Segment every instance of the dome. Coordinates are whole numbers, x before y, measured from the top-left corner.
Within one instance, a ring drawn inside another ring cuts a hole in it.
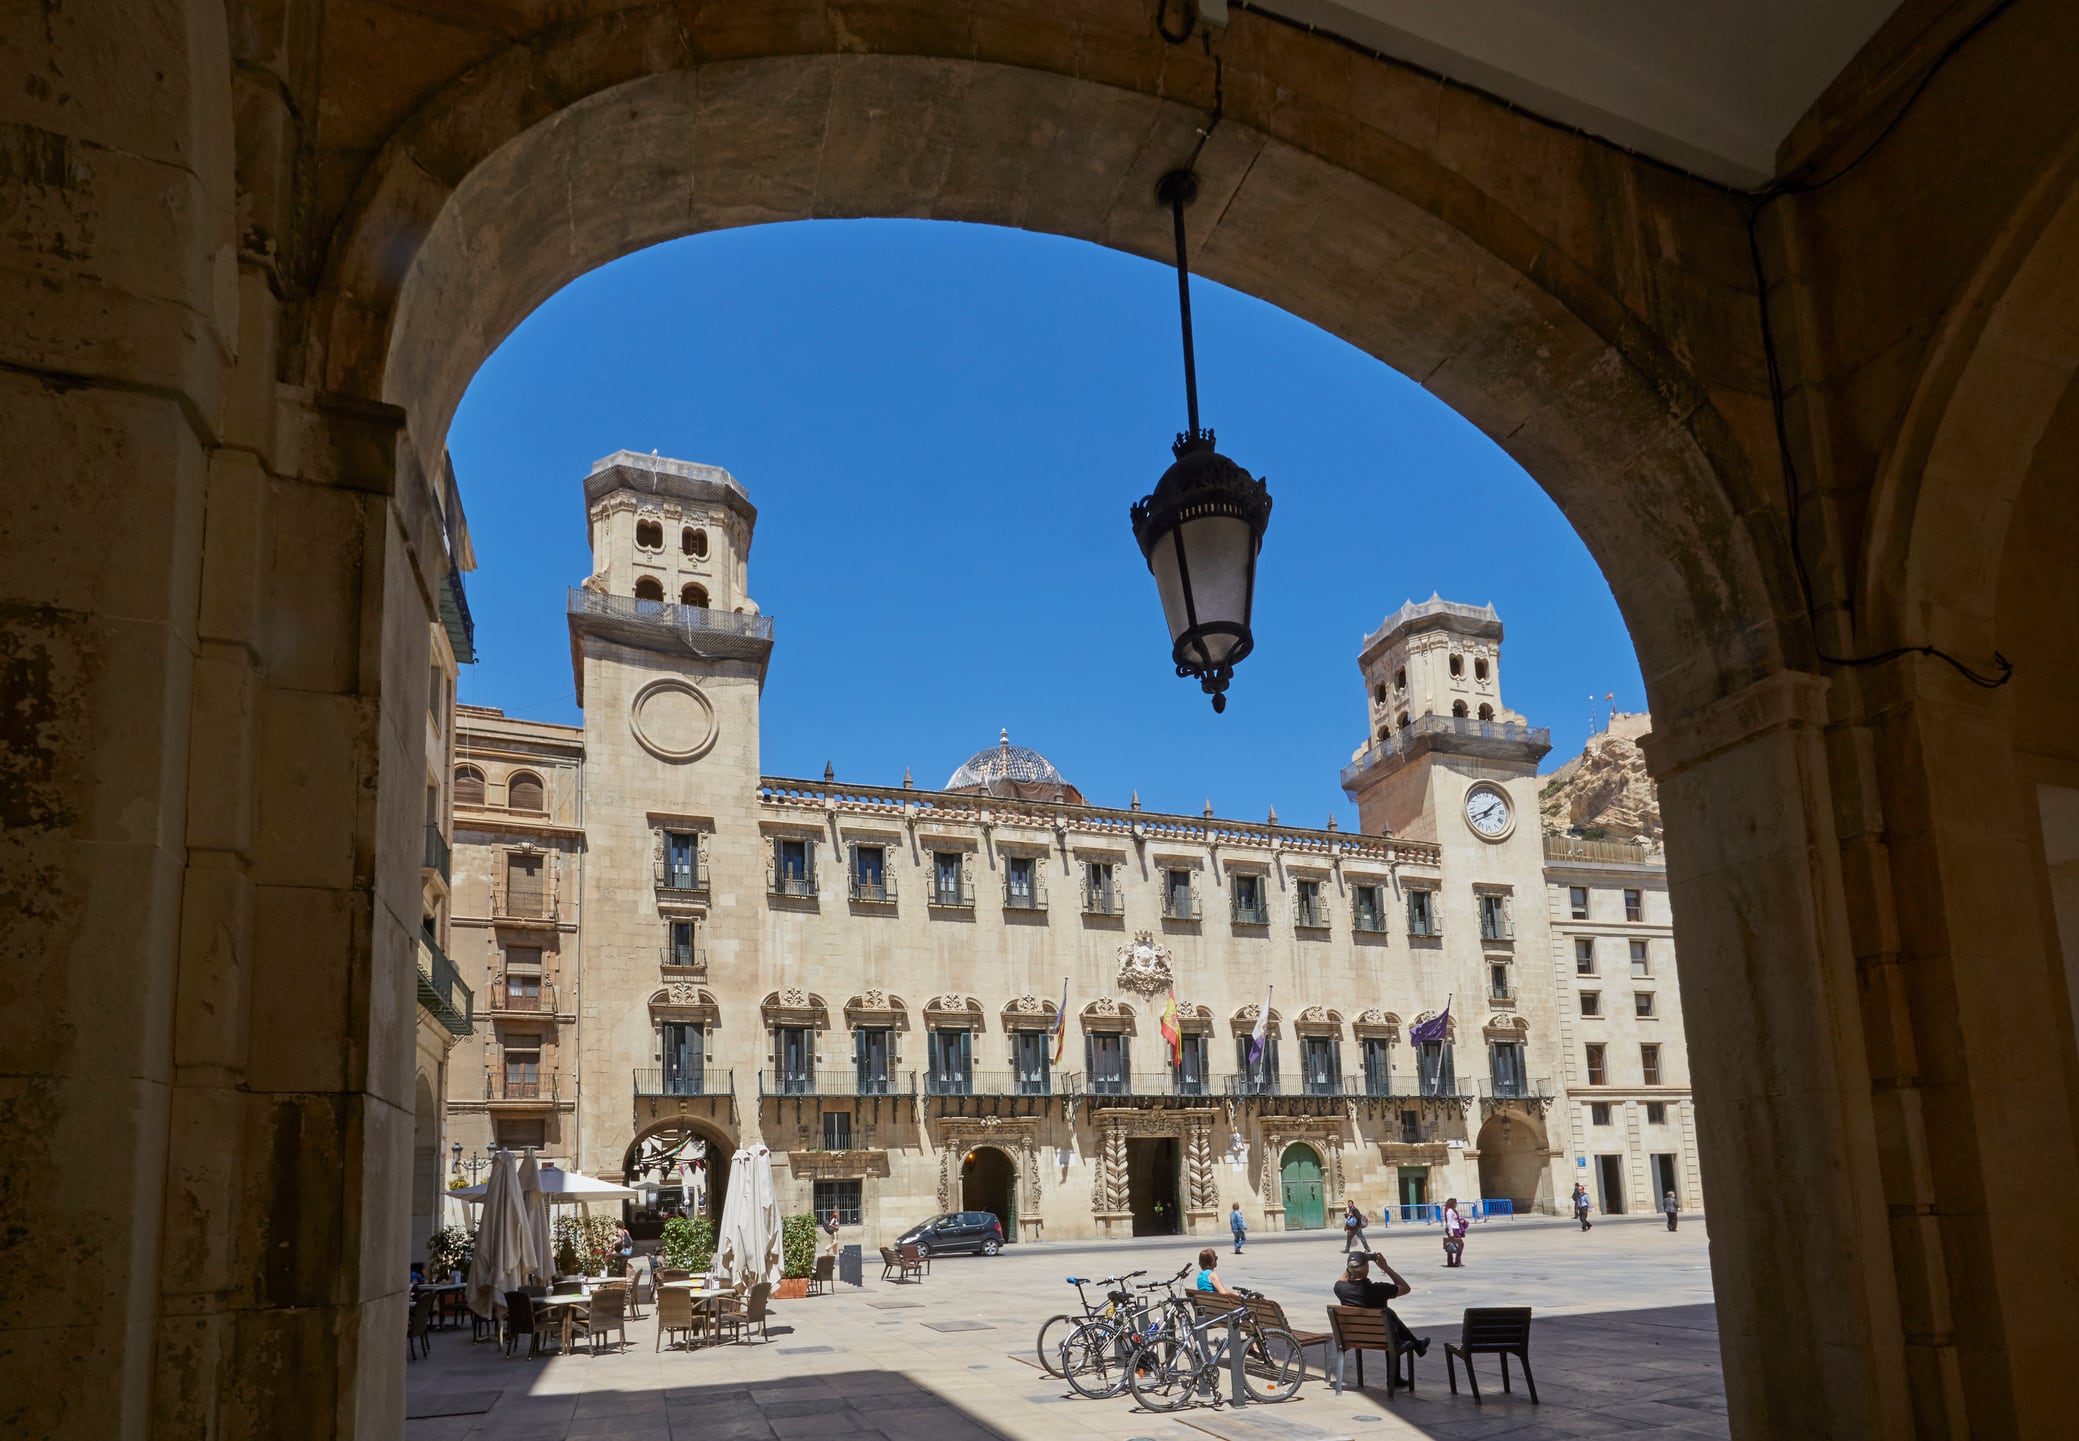
[[[1001,731],[998,745],[975,753],[953,773],[943,788],[948,791],[976,788],[993,789],[996,783],[1006,781],[1023,785],[1058,786],[1065,782],[1055,766],[1036,751],[1010,744],[1006,730]]]

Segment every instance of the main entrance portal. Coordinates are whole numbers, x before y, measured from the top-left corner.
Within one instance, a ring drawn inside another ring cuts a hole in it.
[[[1016,1241],[1016,1173],[1011,1160],[1003,1151],[991,1146],[981,1146],[971,1151],[963,1161],[962,1176],[961,1209],[967,1211],[984,1211],[995,1215],[1003,1228],[1006,1243]]]
[[[1179,1147],[1176,1137],[1131,1138],[1127,1143],[1129,1205],[1132,1215],[1133,1236],[1162,1236],[1179,1234],[1182,1229],[1179,1190]]]
[[[1325,1224],[1325,1207],[1322,1164],[1319,1155],[1310,1145],[1294,1144],[1287,1149],[1281,1162],[1281,1174],[1285,1229],[1290,1230],[1321,1229]]]

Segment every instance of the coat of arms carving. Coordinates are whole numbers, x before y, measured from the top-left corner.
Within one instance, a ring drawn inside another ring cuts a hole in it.
[[[1169,950],[1158,942],[1150,931],[1143,930],[1137,933],[1132,941],[1118,949],[1118,984],[1126,990],[1150,999],[1171,989],[1174,983]]]

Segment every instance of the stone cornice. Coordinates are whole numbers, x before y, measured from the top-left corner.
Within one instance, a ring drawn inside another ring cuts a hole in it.
[[[1657,718],[1654,730],[1638,738],[1654,782],[1661,783],[1681,771],[1767,732],[1795,726],[1822,728],[1828,723],[1828,678],[1803,672],[1783,671],[1767,677],[1688,716]]]

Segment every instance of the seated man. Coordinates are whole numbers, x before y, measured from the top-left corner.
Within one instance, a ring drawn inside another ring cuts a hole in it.
[[[1416,1338],[1389,1306],[1390,1301],[1409,1292],[1411,1287],[1380,1253],[1351,1253],[1346,1259],[1346,1276],[1335,1284],[1334,1293],[1339,1305],[1384,1310],[1397,1344],[1419,1356],[1425,1355],[1431,1344],[1429,1338]],[[1388,1280],[1376,1281],[1368,1279],[1368,1269],[1375,1263]]]

